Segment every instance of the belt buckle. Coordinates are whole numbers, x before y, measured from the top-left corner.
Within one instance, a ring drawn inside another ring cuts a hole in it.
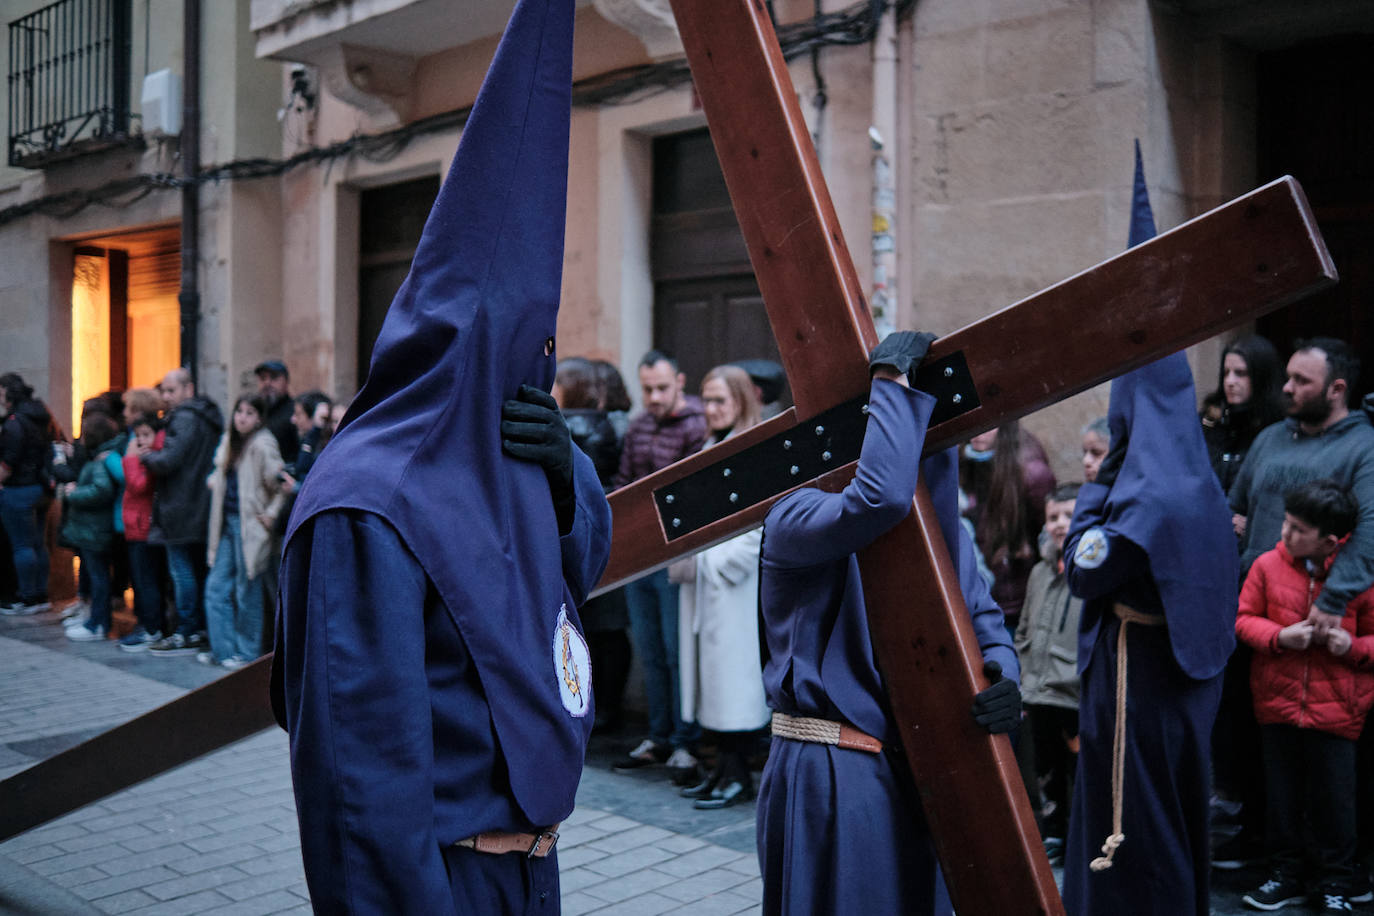
[[[559,837],[559,832],[550,830],[545,830],[536,834],[532,843],[527,853],[527,858],[534,858],[538,854],[545,839],[549,840],[545,853],[554,847]]]

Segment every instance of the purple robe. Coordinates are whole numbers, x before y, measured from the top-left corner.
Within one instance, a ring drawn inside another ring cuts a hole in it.
[[[1065,855],[1064,898],[1069,916],[1145,916],[1158,913],[1205,914],[1209,911],[1209,839],[1210,737],[1221,695],[1223,670],[1234,645],[1238,569],[1229,511],[1211,467],[1196,417],[1193,383],[1184,354],[1176,353],[1113,381],[1109,414],[1113,440],[1129,442],[1121,469],[1110,487],[1090,482],[1081,489],[1063,555],[1071,591],[1083,600],[1078,664],[1082,674],[1079,759]],[[1127,728],[1124,761],[1122,843],[1111,868],[1094,873],[1089,865],[1112,830],[1112,746],[1116,691],[1117,635],[1122,624],[1111,609],[1117,601],[1145,613],[1162,615],[1165,626],[1128,626]]]
[[[602,574],[611,541],[610,511],[591,461],[574,447],[574,517],[558,514],[545,468],[504,453],[500,430],[503,403],[527,384],[547,390],[554,380],[564,238],[574,0],[519,0],[484,82],[404,283],[386,315],[362,390],[300,489],[286,533],[273,676],[274,709],[291,735],[292,770],[307,878],[317,911],[416,914],[557,912],[556,860],[451,848],[454,842],[490,830],[526,833],[551,826],[571,813],[593,718],[589,663],[576,608]]]
[[[984,658],[1000,662],[1007,676],[1015,679],[1020,671],[999,610],[977,570],[973,548],[957,519],[957,463],[951,450],[918,462],[934,399],[886,380],[873,382],[868,423],[856,477],[838,494],[805,487],[783,498],[768,512],[763,533],[761,586],[766,688],[770,708],[783,713],[844,721],[881,740],[891,748],[878,755],[774,737],[761,784],[757,818],[765,913],[899,913],[920,915],[948,909],[916,790],[896,742],[897,733],[871,643],[856,552],[896,525],[910,512],[919,469],[930,489],[947,542],[957,543],[953,556]]]
[[[278,625],[276,660],[281,663],[278,702],[291,730],[291,762],[306,875],[317,913],[501,914],[558,913],[559,897],[557,856],[531,860],[520,854],[488,855],[450,846],[456,840],[486,831],[532,833],[542,828],[523,811],[510,786],[509,744],[499,735],[491,714],[491,699],[468,644],[415,556],[387,520],[364,510],[336,509],[318,513],[301,526],[286,549],[279,579],[285,620]],[[571,596],[580,599],[596,582],[604,562],[604,544],[591,523],[602,494],[590,461],[578,455],[579,498],[573,530],[561,539],[562,565]],[[580,760],[560,764],[580,769]]]

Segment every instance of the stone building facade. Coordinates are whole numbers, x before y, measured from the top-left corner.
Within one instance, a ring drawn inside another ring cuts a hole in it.
[[[1126,245],[1134,138],[1140,138],[1157,223],[1166,230],[1288,170],[1305,183],[1344,276],[1340,291],[1259,324],[1282,349],[1294,333],[1332,333],[1351,338],[1374,365],[1374,331],[1362,305],[1369,279],[1362,252],[1374,221],[1367,107],[1342,79],[1369,80],[1356,65],[1374,25],[1374,1],[1314,4],[1297,0],[924,0],[898,3],[873,21],[869,2],[774,0],[771,7],[785,39],[823,38],[789,58],[793,80],[860,277],[891,323],[947,333],[1117,253]],[[292,368],[294,390],[316,387],[347,397],[360,383],[371,338],[403,273],[432,195],[449,163],[512,0],[238,0],[205,4],[203,163],[208,166],[257,158],[297,164],[279,174],[202,185],[199,365],[204,390],[225,401],[263,355],[282,356]],[[766,324],[689,81],[674,77],[681,51],[666,0],[578,0],[574,111],[560,353],[609,357],[631,378],[639,354],[654,345],[677,348],[692,376],[713,362],[766,353]],[[0,365],[30,374],[58,405],[72,400],[72,260],[83,241],[177,224],[178,194],[157,190],[131,206],[6,218],[7,208],[134,173],[175,170],[176,141],[150,141],[142,151],[106,150],[34,170],[0,169]],[[1078,428],[1106,408],[1105,386],[1028,418],[1063,479],[1077,478]],[[134,73],[180,66],[179,2],[134,2]],[[1193,348],[1200,395],[1213,387],[1221,342]],[[7,22],[41,4],[5,0]]]

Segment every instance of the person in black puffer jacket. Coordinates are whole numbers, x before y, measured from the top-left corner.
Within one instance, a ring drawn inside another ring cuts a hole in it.
[[[150,652],[185,654],[207,648],[202,591],[206,571],[206,544],[210,511],[210,492],[206,484],[224,425],[223,414],[213,402],[197,394],[189,372],[183,368],[170,371],[159,386],[168,409],[164,448],[143,454],[142,462],[155,479],[153,520],[148,542],[166,545],[178,621],[176,631],[149,647]]]
[[[1221,802],[1214,823],[1213,868],[1234,869],[1261,855],[1263,848],[1265,794],[1262,769],[1252,763],[1261,757],[1260,735],[1254,712],[1250,686],[1251,649],[1240,643],[1226,666],[1220,711],[1213,729],[1212,743],[1215,792]],[[1210,462],[1224,493],[1230,494],[1244,460],[1261,429],[1284,418],[1281,391],[1286,372],[1273,345],[1263,337],[1248,335],[1231,340],[1223,351],[1217,389],[1205,398],[1200,417]],[[1234,825],[1226,823],[1225,809],[1239,803]]]
[[[606,385],[602,382],[596,367],[586,359],[575,357],[559,361],[553,391],[574,443],[591,458],[603,487],[608,493],[612,488],[612,479],[618,468],[623,441],[606,409]],[[623,590],[618,589],[588,600],[579,610],[586,632],[592,666],[597,678],[595,731],[613,731],[619,728],[624,690],[628,677],[631,658],[631,645],[626,631],[629,624],[627,607]]]
[[[1217,389],[1205,398],[1201,418],[1204,436],[1212,466],[1225,493],[1229,493],[1245,456],[1258,433],[1267,426],[1284,418],[1281,396],[1284,374],[1276,349],[1266,338],[1250,335],[1234,339],[1224,348]]]
[[[51,417],[45,405],[33,396],[33,391],[18,374],[8,373],[0,377],[0,465],[0,519],[11,548],[17,581],[17,601],[0,606],[0,612],[12,615],[37,613],[50,607],[47,601],[48,557],[43,540],[41,518],[47,507],[50,482],[46,479],[45,466],[51,439]]]

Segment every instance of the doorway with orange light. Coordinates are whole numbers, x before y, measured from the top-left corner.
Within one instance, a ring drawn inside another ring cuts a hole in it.
[[[180,232],[175,225],[80,240],[74,247],[71,306],[71,415],[77,428],[83,402],[110,389],[122,391],[132,387],[155,387],[166,372],[180,365],[179,311],[180,257]]]
[[[180,365],[180,231],[176,224],[71,240],[70,347],[70,404],[49,404],[59,417],[70,406],[71,437],[79,436],[83,403],[109,390],[124,391],[133,387],[155,387],[167,371]],[[56,535],[60,522],[60,503],[55,503],[48,518],[49,592],[54,601],[77,597],[73,554],[58,545]],[[117,614],[115,621],[118,633],[132,625]]]

